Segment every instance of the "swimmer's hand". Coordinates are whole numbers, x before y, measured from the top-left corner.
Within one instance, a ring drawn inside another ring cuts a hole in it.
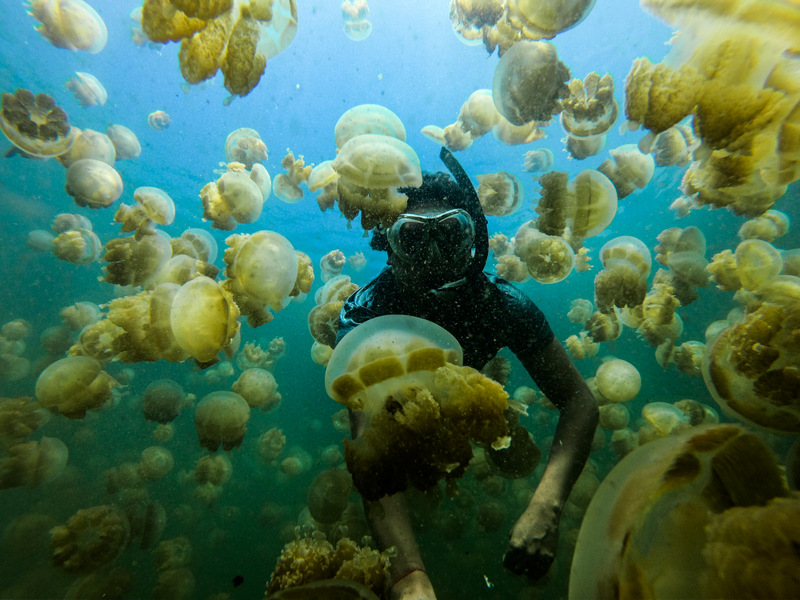
[[[511,530],[509,546],[504,558],[504,566],[516,575],[526,575],[532,580],[537,580],[546,575],[554,560],[557,547],[560,510],[551,503],[547,504],[532,502],[515,524]]]
[[[391,589],[390,600],[436,600],[436,596],[427,574],[423,571],[414,571],[397,582]]]

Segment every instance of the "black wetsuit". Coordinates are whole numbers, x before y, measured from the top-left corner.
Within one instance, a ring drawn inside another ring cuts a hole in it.
[[[374,279],[351,295],[346,301],[340,313],[337,342],[356,326],[378,316],[400,314],[420,317],[436,323],[451,333],[461,344],[463,351],[463,364],[480,370],[504,346],[516,354],[543,349],[553,340],[554,335],[544,315],[534,302],[507,281],[493,275],[482,273],[463,285],[425,296],[421,301],[413,302],[403,295],[391,268],[387,268]]]

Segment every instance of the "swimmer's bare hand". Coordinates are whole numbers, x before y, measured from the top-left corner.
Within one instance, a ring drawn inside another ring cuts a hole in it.
[[[546,575],[554,560],[558,541],[558,527],[560,512],[557,507],[550,504],[542,504],[532,503],[511,529],[509,546],[504,558],[504,566],[512,572],[518,575],[526,575],[533,580],[537,580]]]
[[[390,596],[391,600],[436,600],[436,596],[427,574],[423,571],[414,571],[400,580],[392,587]]]

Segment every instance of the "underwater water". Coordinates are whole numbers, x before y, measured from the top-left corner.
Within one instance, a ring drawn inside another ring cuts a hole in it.
[[[81,301],[104,307],[113,299],[142,291],[105,282],[102,255],[88,264],[74,264],[28,246],[29,232],[48,229],[56,214],[71,213],[86,216],[103,245],[123,234],[113,217],[121,201],[130,205],[139,186],[159,187],[175,201],[175,221],[157,228],[174,239],[191,227],[210,232],[220,249],[214,265],[222,270],[226,237],[266,230],[278,232],[313,261],[316,279],[304,300],[288,302],[268,323],[253,328],[241,317],[241,342],[266,347],[280,337],[287,348],[271,369],[281,394],[280,405],[270,411],[252,410],[242,444],[228,453],[233,474],[213,499],[203,495],[193,474],[198,460],[210,453],[199,445],[192,404],[214,391],[229,390],[243,370],[235,357],[203,370],[194,361],[108,362],[104,370],[121,383],[106,406],[78,420],[55,414],[30,436],[62,439],[70,453],[61,475],[37,487],[21,486],[0,490],[0,520],[6,529],[0,540],[0,598],[63,598],[78,576],[52,563],[49,531],[81,509],[101,505],[145,506],[157,500],[166,512],[163,540],[185,536],[192,545],[193,598],[260,598],[281,550],[310,519],[305,509],[307,489],[345,435],[334,427],[332,418],[342,408],[325,394],[325,368],[312,362],[308,316],[321,286],[319,261],[332,250],[364,255],[367,265],[360,271],[347,264],[341,272],[362,286],[385,267],[386,254],[372,250],[357,217],[350,223],[336,207],[324,212],[304,183],[302,200],[289,204],[270,194],[258,219],[223,232],[204,219],[200,189],[218,178],[229,133],[243,126],[257,130],[269,151],[263,164],[274,182],[288,149],[311,165],[335,158],[334,126],[346,110],[364,103],[384,105],[400,118],[424,171],[443,171],[439,145],[421,133],[423,126],[452,124],[471,92],[491,88],[498,57],[479,45],[468,45],[455,35],[445,0],[371,1],[371,35],[357,42],[345,35],[339,2],[297,0],[297,36],[286,49],[270,59],[259,83],[248,95],[230,101],[221,76],[191,87],[181,77],[177,44],[133,43],[131,13],[139,4],[132,0],[94,0],[93,5],[108,29],[108,43],[96,55],[53,46],[36,29],[22,2],[7,0],[0,11],[0,80],[3,93],[23,88],[52,96],[76,127],[104,132],[114,123],[130,128],[141,142],[141,156],[114,164],[124,185],[121,198],[108,208],[79,207],[65,190],[66,169],[55,160],[26,159],[18,153],[0,160],[0,325],[22,319],[31,325],[20,354],[31,364],[24,375],[0,379],[0,398],[34,397],[38,375],[51,362],[67,354],[49,354],[39,341],[44,330],[62,325],[60,310]],[[509,528],[525,507],[542,466],[525,480],[478,479],[468,469],[458,496],[449,497],[443,488],[409,495],[423,557],[439,598],[566,598],[571,556],[582,512],[578,507],[562,519],[560,551],[549,577],[534,585],[502,568]],[[567,156],[558,117],[542,127],[546,137],[527,144],[505,145],[489,133],[455,154],[476,186],[478,175],[506,170],[525,186],[522,207],[510,216],[489,218],[489,233],[513,237],[521,225],[535,218],[540,185],[524,167],[526,151],[547,147],[554,155],[553,169],[574,176],[607,160],[610,149],[640,141],[643,131],[622,132],[625,77],[638,56],[659,63],[669,51],[672,27],[643,10],[635,0],[600,0],[583,22],[553,38],[560,59],[578,79],[592,71],[613,76],[620,115],[599,154],[580,161]],[[649,183],[621,200],[611,226],[584,242],[594,268],[549,285],[531,279],[517,284],[543,310],[559,341],[583,329],[566,317],[574,298],[594,299],[594,277],[602,268],[598,251],[607,241],[622,235],[639,238],[655,258],[656,237],[666,228],[696,226],[706,235],[705,259],[739,244],[738,230],[747,217],[705,206],[679,219],[669,206],[681,195],[680,184],[687,166],[657,166]],[[700,377],[660,366],[654,350],[634,328],[625,327],[618,338],[601,344],[596,356],[575,362],[583,377],[592,378],[605,357],[621,358],[635,365],[642,378],[641,390],[627,405],[635,431],[645,404],[693,399],[716,410],[728,422]],[[741,305],[713,283],[697,289],[698,300],[679,309],[684,331],[675,343],[705,339],[705,328]],[[172,425],[171,439],[155,440],[156,423],[144,419],[141,400],[148,384],[172,378],[191,396]],[[159,577],[152,550],[134,539],[112,564],[133,576],[124,598],[151,597]],[[175,466],[162,478],[116,489],[108,483],[110,470],[137,464],[144,449],[161,444],[171,452]],[[77,72],[92,73],[109,95],[104,105],[83,106],[64,85]],[[558,415],[537,405],[522,420],[546,456]],[[619,459],[610,446],[611,431],[602,430],[591,457],[594,475],[601,481]],[[257,440],[270,429],[280,428],[287,442],[280,459],[266,463],[259,458]],[[794,223],[800,218],[797,182],[773,205]],[[508,349],[500,353],[511,362],[508,392],[534,383]],[[800,246],[797,228],[792,228],[773,245],[784,251]],[[782,458],[792,438],[765,433],[765,440]],[[168,113],[172,124],[158,131],[148,124],[148,115],[160,110]],[[354,540],[369,533],[357,516],[348,527]],[[281,467],[282,458],[299,455],[300,468]],[[361,510],[357,493],[349,496],[354,515]],[[3,138],[0,152],[13,147]]]

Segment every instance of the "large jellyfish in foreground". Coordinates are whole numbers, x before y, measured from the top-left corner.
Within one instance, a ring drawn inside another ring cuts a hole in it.
[[[76,132],[70,127],[66,112],[56,105],[54,99],[46,94],[33,95],[29,90],[21,88],[12,93],[2,93],[2,111],[0,115],[0,128],[9,141],[17,148],[31,156],[45,158],[58,155],[67,151],[73,142]]]
[[[40,23],[36,28],[39,33],[57,47],[76,51],[82,50],[92,54],[98,53],[105,47],[108,37],[108,33],[105,23],[96,11],[82,0],[31,0],[29,14]]]
[[[587,509],[579,535],[572,565],[569,594],[572,599],[611,598],[772,598],[797,597],[800,562],[796,549],[800,540],[800,496],[790,493],[772,454],[758,437],[732,424],[696,428],[647,443],[624,458],[603,481]]]

